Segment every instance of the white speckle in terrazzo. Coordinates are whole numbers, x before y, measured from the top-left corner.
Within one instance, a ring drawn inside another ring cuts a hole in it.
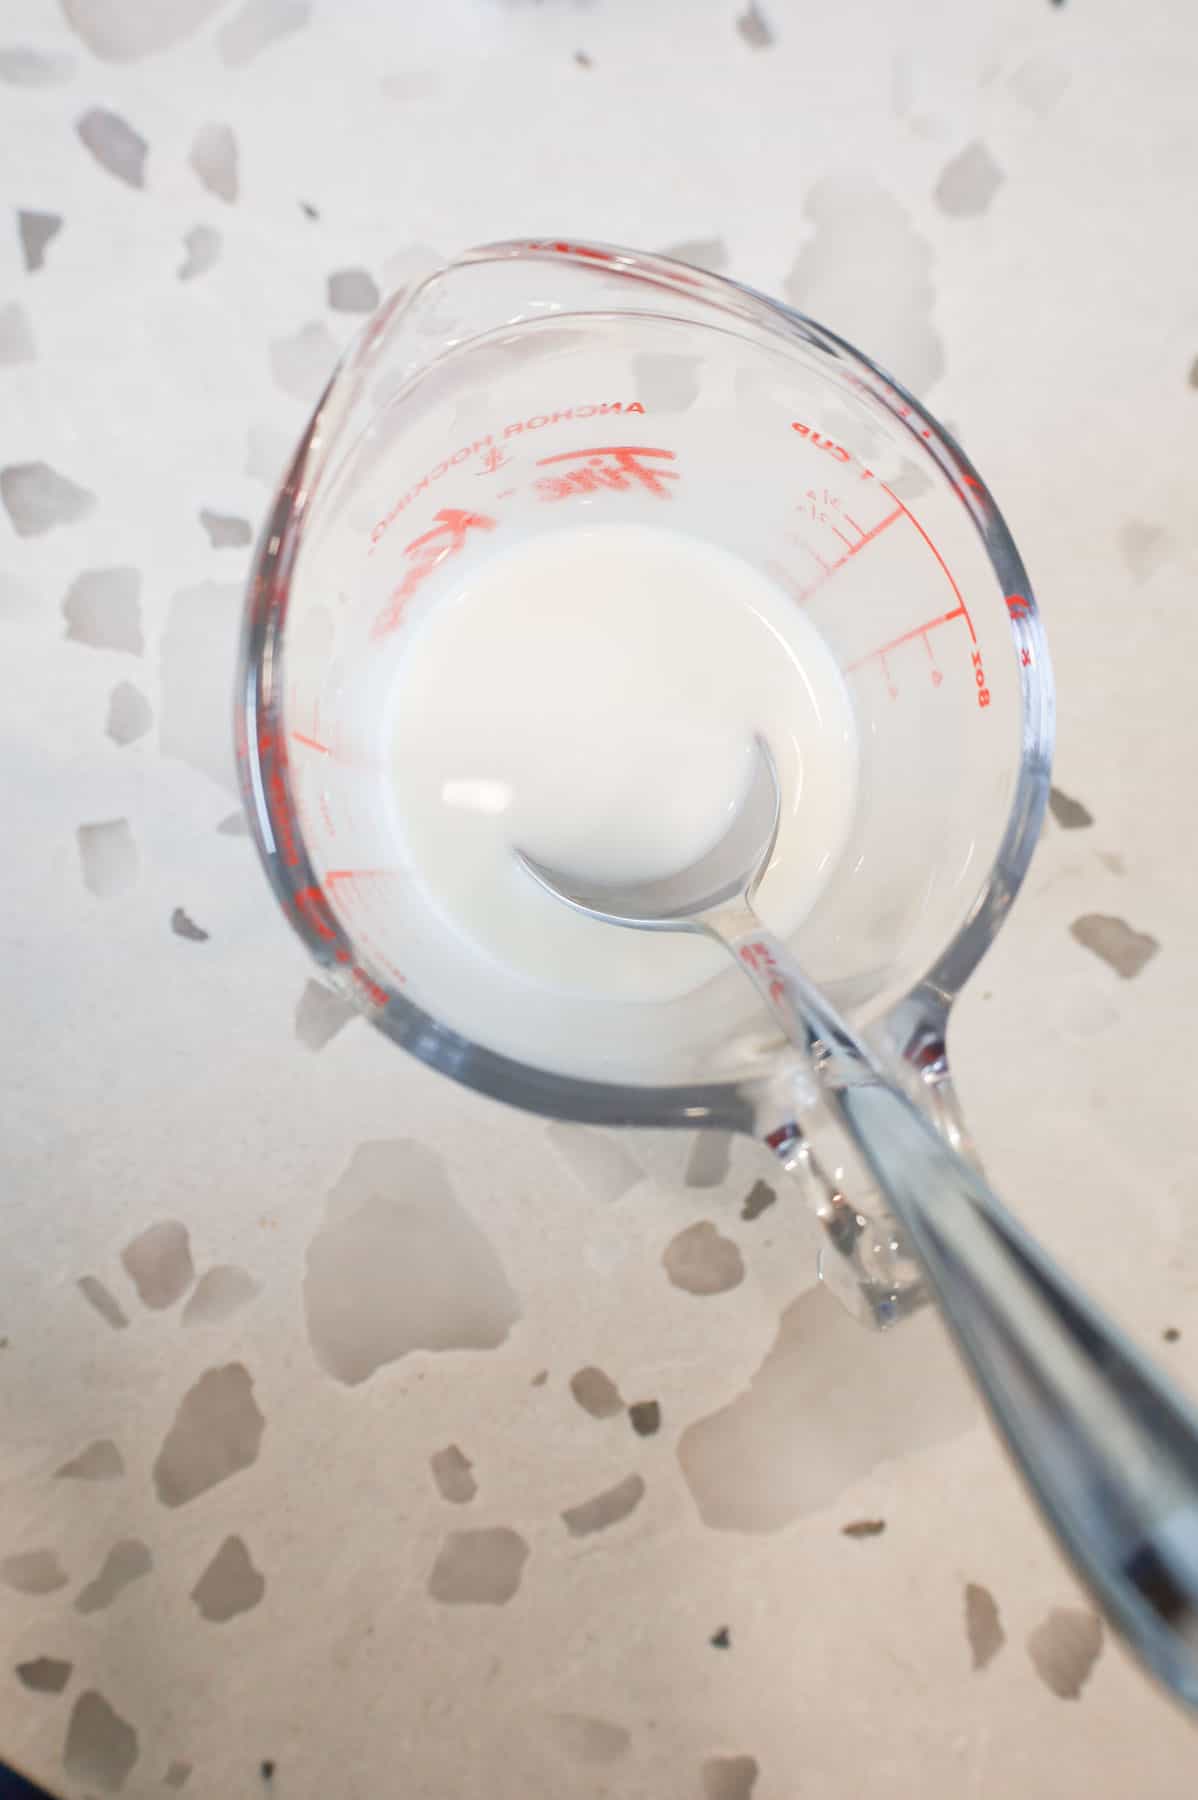
[[[349,1022],[360,1015],[354,1005],[319,981],[308,979],[296,1007],[293,1030],[296,1039],[310,1050],[319,1051]]]
[[[148,148],[146,141],[121,116],[103,108],[96,107],[88,110],[77,121],[76,130],[83,144],[106,171],[128,185],[139,189],[145,186],[145,164]]]
[[[18,211],[18,231],[26,270],[31,274],[43,268],[47,247],[63,228],[63,220],[60,215],[28,210]]]
[[[190,280],[202,275],[212,268],[219,258],[222,241],[220,233],[212,227],[201,224],[189,230],[184,237],[185,257],[178,269],[179,280]]]
[[[91,52],[102,60],[118,62],[133,61],[166,49],[193,35],[225,5],[228,0],[154,0],[152,5],[144,0],[60,0],[67,22]]]
[[[7,46],[0,49],[0,80],[12,85],[28,87],[43,87],[61,84],[71,79],[76,70],[76,59],[68,54],[57,52],[46,52],[23,46]]]
[[[1027,1648],[1034,1667],[1044,1685],[1059,1698],[1078,1701],[1103,1648],[1104,1632],[1101,1618],[1093,1612],[1076,1608],[1056,1608],[1028,1637]]]
[[[309,1246],[304,1291],[305,1316],[313,1353],[325,1372],[346,1385],[360,1384],[381,1367],[414,1351],[485,1350],[501,1345],[521,1315],[520,1304],[488,1239],[455,1196],[440,1158],[432,1149],[411,1140],[362,1144],[329,1198],[326,1222]]]
[[[0,623],[18,620],[28,615],[37,604],[37,592],[32,586],[4,572],[0,572]]]
[[[254,1399],[252,1378],[243,1364],[233,1363],[207,1371],[185,1394],[153,1466],[153,1480],[159,1500],[168,1507],[179,1507],[255,1463],[266,1422]]]
[[[188,159],[193,170],[205,188],[227,204],[235,204],[239,193],[238,148],[234,133],[226,123],[209,123],[200,128],[194,138]]]
[[[69,1683],[74,1665],[68,1661],[42,1656],[17,1664],[15,1672],[22,1685],[32,1692],[56,1695],[62,1693]]]
[[[997,1604],[989,1590],[980,1584],[968,1583],[964,1591],[964,1606],[965,1628],[974,1672],[981,1671],[991,1663],[1002,1648],[1006,1640]]]
[[[678,1442],[679,1463],[703,1521],[711,1529],[766,1534],[828,1507],[881,1464],[901,1456],[909,1462],[923,1449],[961,1437],[977,1421],[978,1403],[935,1317],[928,1311],[904,1321],[901,1332],[869,1334],[825,1288],[813,1288],[793,1302],[783,1314],[775,1342],[746,1391],[727,1405],[690,1425]],[[828,1384],[836,1383],[836,1408],[827,1406]]]
[[[743,1282],[745,1271],[742,1256],[736,1244],[720,1234],[712,1222],[702,1221],[678,1233],[666,1247],[662,1257],[662,1264],[672,1285],[692,1295],[709,1296],[727,1292]]]
[[[28,463],[10,465],[0,470],[0,498],[19,537],[38,536],[58,526],[75,523],[91,512],[96,503],[95,495],[40,460]]]
[[[218,513],[203,508],[199,514],[199,520],[207,536],[210,547],[215,549],[244,547],[250,543],[252,536],[251,526],[247,520],[238,516]]]
[[[17,1592],[32,1596],[43,1596],[59,1590],[68,1584],[69,1578],[56,1552],[49,1549],[37,1549],[11,1555],[0,1561],[0,1582]]]
[[[694,1188],[718,1187],[728,1175],[730,1165],[731,1133],[704,1129],[696,1134],[687,1163],[684,1176],[685,1185]]]
[[[110,695],[105,732],[113,742],[122,747],[136,741],[145,735],[153,723],[153,713],[147,698],[131,682],[123,681],[115,685]]]
[[[159,738],[162,755],[178,759],[199,771],[231,794],[238,791],[229,715],[229,697],[232,693],[243,597],[240,584],[207,582],[175,592],[170,599],[161,640],[161,672]]]
[[[121,1717],[99,1692],[87,1689],[76,1701],[71,1713],[63,1753],[63,1765],[67,1774],[81,1782],[115,1793],[121,1789],[139,1758],[138,1735],[135,1729]]]
[[[454,1531],[447,1536],[428,1578],[428,1592],[433,1599],[447,1605],[504,1605],[518,1592],[530,1547],[515,1530],[506,1526],[470,1531]]]
[[[36,346],[31,322],[26,308],[18,302],[13,302],[0,307],[0,365],[15,365],[36,360]]]
[[[627,1753],[632,1737],[627,1729],[608,1720],[581,1713],[562,1712],[548,1715],[545,1722],[547,1733],[554,1747],[569,1759],[583,1764],[598,1765],[610,1764]]]
[[[125,818],[82,824],[77,828],[76,837],[83,881],[88,890],[100,898],[110,898],[129,891],[136,886],[139,872],[139,856],[129,821]]]
[[[444,92],[446,78],[436,69],[415,69],[395,72],[383,76],[379,84],[380,90],[386,98],[402,102],[415,101],[435,98]]]
[[[86,570],[73,581],[62,602],[67,639],[93,648],[141,655],[144,649],[140,608],[141,575],[134,567]]]
[[[125,1329],[128,1325],[128,1319],[109,1289],[97,1277],[86,1275],[79,1278],[76,1285],[81,1294],[100,1317],[113,1329]]]
[[[602,1369],[592,1366],[587,1366],[577,1371],[570,1379],[570,1390],[577,1404],[591,1416],[597,1419],[605,1419],[619,1415],[625,1410],[624,1403],[617,1386]]]
[[[729,254],[725,240],[717,238],[683,240],[669,246],[660,253],[664,256],[716,274],[726,268],[729,260]]]
[[[547,1127],[546,1135],[550,1146],[574,1176],[593,1198],[606,1203],[618,1200],[644,1177],[644,1172],[616,1137],[589,1127],[554,1122]]]
[[[477,1495],[478,1487],[472,1471],[473,1465],[457,1444],[452,1444],[430,1456],[430,1469],[435,1486],[442,1499],[451,1504],[460,1505],[469,1503]]]
[[[119,1542],[109,1551],[96,1577],[81,1590],[75,1601],[75,1610],[85,1615],[106,1609],[129,1585],[145,1577],[152,1571],[153,1563],[149,1549],[140,1539],[127,1539]]]
[[[970,218],[980,216],[986,212],[1004,179],[1003,172],[985,143],[975,139],[946,164],[936,184],[935,197],[940,209],[950,217]]]
[[[125,1473],[124,1461],[116,1444],[110,1439],[97,1439],[88,1445],[79,1455],[60,1466],[55,1472],[55,1478],[91,1481],[118,1479]]]
[[[584,1537],[605,1530],[627,1518],[639,1505],[647,1489],[642,1476],[634,1474],[574,1507],[563,1510],[561,1516],[571,1537]]]
[[[896,196],[870,175],[840,173],[817,180],[806,194],[803,212],[812,229],[783,284],[786,297],[819,322],[826,323],[918,393],[927,391],[944,370],[944,352],[933,322],[932,255]]]
[[[309,405],[317,400],[328,381],[338,357],[338,346],[327,326],[321,322],[313,322],[300,327],[294,334],[274,340],[269,347],[269,358],[272,375],[277,385],[297,399]]]
[[[183,1309],[181,1321],[185,1327],[222,1323],[250,1303],[261,1291],[260,1284],[245,1270],[234,1265],[217,1265],[204,1272]]]
[[[187,1228],[180,1221],[166,1220],[153,1224],[128,1243],[121,1254],[121,1262],[135,1286],[141,1303],[152,1310],[164,1310],[175,1304],[191,1287],[195,1274]]]
[[[329,306],[334,310],[352,313],[370,314],[380,303],[380,294],[376,283],[367,270],[360,268],[348,268],[336,271],[328,276],[327,293]]]
[[[294,450],[294,433],[284,431],[276,425],[252,424],[249,428],[247,442],[246,474],[273,489],[278,486]]]
[[[192,1590],[191,1598],[201,1616],[209,1622],[224,1623],[254,1608],[263,1598],[266,1587],[265,1579],[255,1565],[243,1539],[236,1535],[226,1538]]]
[[[711,1757],[702,1766],[703,1800],[751,1800],[759,1771],[757,1762],[752,1756]]]
[[[249,62],[277,39],[303,28],[309,23],[311,16],[310,0],[247,0],[234,18],[217,33],[217,42],[221,59],[228,68],[239,68]]]

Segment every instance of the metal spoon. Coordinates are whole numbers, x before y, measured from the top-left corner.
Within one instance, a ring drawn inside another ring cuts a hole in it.
[[[770,861],[779,826],[780,796],[772,755],[759,737],[746,799],[720,842],[695,864],[665,879],[611,886],[580,879],[519,854],[525,867],[546,890],[594,919],[635,929],[697,931],[721,941],[754,983],[779,1025],[809,1062],[829,1107],[861,1152],[916,1252],[949,1326],[1010,1450],[1062,1545],[1117,1628],[1154,1673],[1187,1703],[1198,1708],[1198,1412],[1007,1211],[980,1174],[947,1144],[914,1104],[888,1079],[870,1051],[756,917],[751,901]]]

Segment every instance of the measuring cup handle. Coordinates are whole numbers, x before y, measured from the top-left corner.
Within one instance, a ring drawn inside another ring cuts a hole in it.
[[[919,1255],[942,1311],[1015,1460],[1063,1547],[1125,1638],[1154,1672],[1187,1703],[1198,1708],[1198,1412],[1055,1263],[996,1197],[979,1171],[948,1145],[925,1115],[894,1085],[780,944],[758,928],[739,940],[741,958],[801,1049],[805,1046],[828,1102],[867,1163]]]

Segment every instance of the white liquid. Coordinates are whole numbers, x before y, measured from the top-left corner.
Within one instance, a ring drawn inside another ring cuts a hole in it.
[[[766,736],[776,761],[782,790],[782,822],[775,856],[759,894],[760,913],[775,930],[788,935],[810,909],[846,839],[854,810],[857,758],[853,712],[841,674],[828,648],[793,600],[740,558],[692,538],[650,526],[611,524],[541,535],[490,557],[405,631],[395,679],[391,757],[398,828],[410,866],[439,912],[488,955],[542,988],[618,1001],[654,1001],[688,992],[727,967],[719,948],[696,937],[629,931],[587,920],[539,889],[515,859],[514,845],[550,865],[607,880],[666,875],[690,863],[719,838],[740,801],[755,732]]]

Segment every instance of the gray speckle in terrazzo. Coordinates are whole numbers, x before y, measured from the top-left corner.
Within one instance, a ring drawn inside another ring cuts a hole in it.
[[[639,1505],[646,1491],[645,1482],[641,1476],[632,1474],[616,1484],[583,1502],[562,1512],[561,1516],[571,1537],[584,1537],[605,1530],[627,1518]]]
[[[217,549],[246,547],[252,540],[252,531],[248,520],[235,515],[224,514],[202,509],[199,515],[200,522],[207,536],[210,547]]]
[[[1102,1621],[1096,1613],[1076,1608],[1057,1608],[1027,1637],[1028,1652],[1036,1672],[1046,1687],[1059,1698],[1078,1701],[1101,1653],[1104,1636]]]
[[[146,141],[119,114],[97,107],[88,110],[77,122],[76,129],[80,139],[96,160],[105,170],[129,186],[142,189],[145,184],[145,164],[148,148]]]
[[[205,188],[227,204],[233,205],[238,198],[239,184],[237,141],[231,127],[222,123],[209,123],[199,129],[194,138],[188,160],[194,172]]]
[[[38,211],[22,210],[17,213],[18,233],[26,270],[31,274],[43,268],[47,247],[63,228],[63,220],[60,215]]]
[[[104,1610],[130,1585],[148,1575],[153,1569],[152,1556],[147,1546],[139,1539],[125,1539],[117,1543],[107,1554],[97,1575],[81,1589],[75,1600],[75,1610],[84,1615]]]
[[[1004,179],[1003,172],[984,142],[974,140],[945,165],[936,184],[935,198],[942,212],[951,217],[967,218],[978,217],[987,211]]]
[[[0,307],[0,365],[10,366],[35,361],[37,352],[31,320],[25,307],[18,302],[12,302]]]
[[[26,46],[6,46],[0,49],[0,80],[14,86],[41,87],[56,85],[70,80],[76,69],[75,57],[59,52],[45,52]]]
[[[192,942],[207,942],[211,934],[198,925],[181,906],[173,910],[170,919],[170,929],[175,935]]]
[[[702,1221],[678,1233],[667,1246],[661,1259],[671,1284],[687,1293],[698,1296],[718,1295],[736,1287],[743,1281],[745,1272],[742,1256],[735,1243],[721,1235],[712,1222]]]
[[[181,1324],[186,1327],[221,1323],[239,1311],[261,1292],[260,1284],[245,1270],[234,1265],[217,1265],[204,1272],[184,1306],[181,1316]]]
[[[184,237],[185,257],[178,270],[179,280],[191,280],[209,271],[219,259],[222,240],[219,231],[207,225],[198,225],[187,232]]]
[[[82,824],[77,829],[77,846],[84,885],[99,898],[110,898],[129,891],[136,885],[139,871],[139,859],[136,844],[128,819],[121,818]]]
[[[76,1701],[71,1713],[63,1753],[63,1765],[67,1774],[81,1783],[115,1793],[122,1788],[138,1759],[138,1734],[134,1727],[124,1720],[98,1691],[86,1690]]]
[[[239,12],[217,33],[217,44],[222,61],[228,68],[239,68],[250,62],[274,41],[306,26],[311,18],[310,0],[246,0]]]
[[[241,1537],[234,1535],[225,1539],[191,1591],[191,1598],[202,1618],[210,1622],[224,1623],[254,1608],[263,1598],[267,1586],[264,1577],[254,1564],[247,1546]]]
[[[164,1220],[149,1226],[127,1244],[121,1253],[122,1265],[135,1286],[141,1304],[153,1310],[164,1310],[176,1304],[191,1287],[195,1276],[188,1231],[180,1221]]]
[[[67,22],[92,54],[104,61],[129,62],[166,50],[194,34],[226,4],[226,0],[139,0],[59,0]]]
[[[42,460],[28,463],[12,464],[0,470],[0,498],[19,537],[40,536],[56,527],[75,523],[91,512],[96,504],[95,495],[64,476]]]
[[[152,708],[143,693],[130,682],[122,681],[115,685],[110,695],[105,732],[113,742],[122,747],[138,740],[148,732],[153,722]]]
[[[252,1465],[257,1459],[266,1422],[254,1399],[253,1380],[243,1364],[233,1363],[207,1371],[185,1394],[153,1466],[154,1485],[160,1501],[167,1507],[178,1508]]]
[[[140,656],[144,648],[140,608],[141,575],[134,567],[86,570],[73,581],[62,602],[67,639],[97,649],[118,651]]]
[[[379,305],[380,295],[377,285],[367,270],[360,268],[349,268],[336,271],[328,277],[327,289],[328,303],[333,310],[351,313],[369,314]]]
[[[1075,940],[1107,963],[1123,979],[1128,980],[1136,978],[1160,950],[1159,941],[1150,935],[1136,931],[1123,919],[1116,916],[1093,913],[1081,916],[1073,921],[1069,929]]]

